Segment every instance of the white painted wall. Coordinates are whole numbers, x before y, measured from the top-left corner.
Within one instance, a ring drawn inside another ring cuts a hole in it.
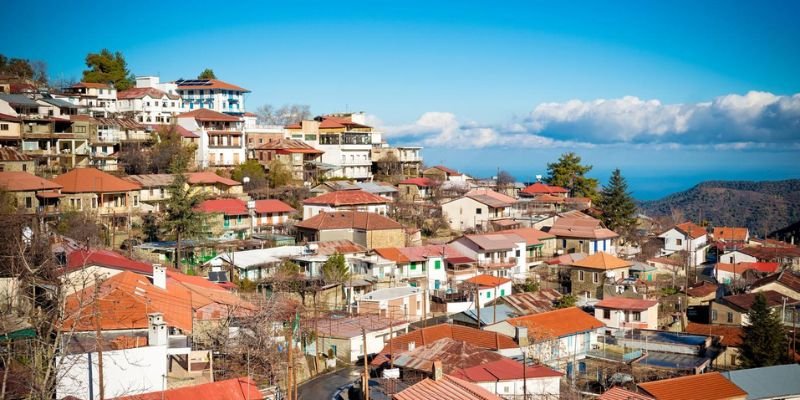
[[[547,377],[545,378],[531,378],[527,379],[527,395],[536,398],[548,398],[557,399],[560,395],[560,377]],[[502,396],[523,396],[525,393],[524,379],[517,379],[515,380],[503,380],[491,382],[477,382],[478,385],[490,392]]]
[[[742,253],[738,251],[731,251],[720,256],[718,262],[732,264],[736,263],[749,262],[756,262],[759,260],[752,256]]]
[[[311,205],[303,205],[303,220],[307,219],[317,215],[322,212],[349,211],[359,211],[375,213],[382,215],[386,215],[388,211],[388,208],[386,204],[374,204],[353,206],[335,207],[328,205],[320,205],[315,204]]]

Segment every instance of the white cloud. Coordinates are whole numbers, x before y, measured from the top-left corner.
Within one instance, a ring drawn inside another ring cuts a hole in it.
[[[461,121],[455,114],[447,112],[425,112],[416,122],[398,126],[384,126],[377,117],[372,119],[375,126],[382,127],[389,138],[417,143],[427,146],[466,148],[501,147],[567,147],[615,144],[649,144],[664,148],[673,148],[677,146],[705,146],[717,149],[742,149],[775,145],[797,148],[800,141],[800,94],[781,96],[766,92],[751,91],[744,95],[732,94],[718,97],[709,102],[689,104],[664,104],[658,100],[643,100],[633,96],[627,96],[617,99],[575,100],[559,103],[543,103],[535,107],[527,118],[511,120],[504,124],[486,125],[471,121]]]

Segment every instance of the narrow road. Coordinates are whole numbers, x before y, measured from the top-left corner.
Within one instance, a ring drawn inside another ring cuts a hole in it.
[[[298,391],[298,400],[329,400],[339,387],[352,382],[357,379],[360,372],[362,372],[363,367],[347,367],[338,371],[315,378],[300,385]]]

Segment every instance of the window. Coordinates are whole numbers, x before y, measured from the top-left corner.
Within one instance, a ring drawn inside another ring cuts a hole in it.
[[[436,260],[434,263],[434,268],[437,270],[441,269],[441,260]]]
[[[91,207],[92,209],[96,209],[98,205],[98,199],[95,197],[94,196],[91,200]]]
[[[712,310],[711,313],[711,319],[712,321],[716,321],[717,319],[717,312],[716,310]]]
[[[482,215],[482,209],[480,208],[476,208],[475,213],[476,214],[480,215],[481,213]]]
[[[9,124],[0,124],[0,131],[8,131],[9,129]]]
[[[632,314],[633,321],[641,321],[641,312],[635,311]]]
[[[515,252],[515,256],[518,257],[522,256],[521,255],[521,253],[519,249],[518,248]]]
[[[609,309],[603,309],[603,319],[609,320],[611,317],[611,313]]]
[[[593,283],[599,283],[599,273],[593,271],[592,276]]]
[[[682,239],[678,238],[677,240],[676,238],[676,244],[677,246],[681,246],[682,244]]]
[[[733,323],[733,313],[731,312],[727,312],[727,322],[729,323]]]
[[[487,299],[491,298],[491,292],[487,292],[486,295]]]
[[[136,207],[139,205],[139,199],[138,195],[134,195],[133,198],[133,206]]]
[[[410,267],[411,270],[416,270],[416,264],[415,262],[411,262]]]
[[[22,171],[26,172],[27,170],[27,164],[22,164]],[[0,167],[0,171],[2,171],[2,167]]]
[[[33,207],[32,199],[33,198],[29,196],[25,198],[25,207],[29,209]]]
[[[578,280],[580,281],[584,281],[584,271],[580,270],[578,272]]]

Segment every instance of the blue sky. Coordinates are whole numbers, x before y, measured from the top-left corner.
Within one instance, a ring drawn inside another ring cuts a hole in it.
[[[653,198],[707,179],[776,179],[797,176],[800,126],[800,54],[798,50],[800,2],[747,2],[725,1],[691,2],[429,2],[404,1],[340,2],[236,2],[227,7],[220,2],[111,2],[101,7],[95,2],[13,2],[3,5],[4,13],[25,24],[0,24],[0,53],[46,61],[52,77],[80,77],[86,53],[105,48],[124,52],[134,74],[157,74],[166,80],[192,77],[208,66],[222,79],[252,89],[246,105],[297,103],[310,104],[314,112],[363,111],[395,142],[426,145],[425,158],[432,163],[443,162],[476,174],[490,174],[499,166],[524,180],[540,172],[563,151],[575,150],[595,166],[595,175],[605,182],[611,169],[620,166],[640,198]]]

